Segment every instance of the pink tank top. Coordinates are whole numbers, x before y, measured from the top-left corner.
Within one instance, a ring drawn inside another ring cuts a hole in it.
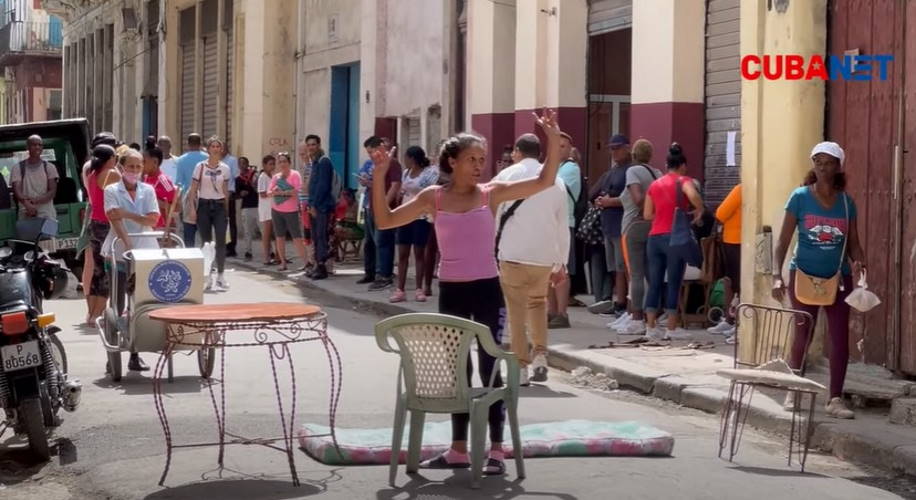
[[[496,224],[494,215],[488,205],[489,191],[482,191],[482,206],[463,213],[446,212],[439,209],[442,189],[436,191],[436,215],[434,224],[440,255],[440,261],[438,274],[440,281],[451,282],[465,282],[498,277],[498,271],[495,253]]]
[[[91,220],[99,222],[109,223],[104,207],[104,190],[98,186],[98,172],[91,172],[87,177],[88,185],[87,185],[90,204],[91,206]]]

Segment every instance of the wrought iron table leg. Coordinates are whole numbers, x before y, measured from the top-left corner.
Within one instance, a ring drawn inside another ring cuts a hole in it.
[[[336,436],[336,414],[342,388],[342,364],[338,350],[332,340],[326,335],[322,337],[328,357],[331,377],[331,399],[329,411],[329,425],[332,441],[339,456],[342,456]]]
[[[279,413],[283,435],[284,446],[287,457],[293,484],[295,486],[300,486],[300,482],[295,467],[293,450],[296,397],[295,373],[291,353],[288,345],[283,345],[278,347],[279,353],[275,351],[274,346],[268,346],[269,360],[271,366],[278,406]],[[290,368],[291,390],[292,393],[288,427],[283,405],[283,399],[280,391],[276,364],[276,360],[281,360],[285,357],[287,360]]]
[[[154,369],[152,382],[154,398],[154,403],[164,434],[166,445],[166,463],[158,484],[163,485],[168,473],[170,466],[172,450],[172,442],[170,429],[164,403],[162,381],[162,375],[167,363],[171,358],[172,346],[167,342],[165,350],[161,352]]]
[[[218,463],[221,469],[224,465],[224,457],[226,426],[226,407],[225,396],[227,383],[225,374],[226,356],[226,351],[222,346],[215,341],[216,335],[211,330],[205,333],[205,344],[209,346],[219,347],[221,364],[220,365],[220,378],[219,376],[221,406],[217,405],[216,397],[214,393],[213,385],[216,383],[212,377],[207,381],[207,385],[217,422],[217,428],[219,439],[219,444]]]

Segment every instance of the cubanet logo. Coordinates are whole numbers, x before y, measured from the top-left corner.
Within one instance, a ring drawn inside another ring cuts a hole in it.
[[[862,55],[856,54],[834,55],[824,56],[817,54],[806,57],[796,54],[761,55],[749,54],[741,58],[741,74],[743,79],[752,80],[763,78],[769,80],[808,80],[817,79],[826,80],[871,81],[876,76],[883,82],[888,79],[888,68],[894,57],[889,54]]]

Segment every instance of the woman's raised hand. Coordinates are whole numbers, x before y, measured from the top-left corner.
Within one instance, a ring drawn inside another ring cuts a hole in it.
[[[370,155],[372,161],[375,169],[380,169],[380,172],[386,172],[392,159],[396,153],[397,147],[393,147],[389,150],[383,147],[376,147]]]
[[[539,116],[535,111],[533,114],[537,123],[544,131],[548,135],[558,136],[561,132],[557,119],[557,114],[553,109],[545,108]]]

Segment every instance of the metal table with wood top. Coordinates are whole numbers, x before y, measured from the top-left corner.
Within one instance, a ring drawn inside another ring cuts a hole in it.
[[[296,407],[296,383],[293,359],[290,346],[297,343],[316,342],[321,343],[327,354],[330,373],[329,425],[331,437],[336,447],[335,419],[341,388],[342,368],[339,352],[327,333],[327,317],[318,306],[294,303],[240,303],[236,304],[206,304],[177,306],[160,309],[151,313],[150,318],[165,322],[168,327],[166,347],[161,353],[153,373],[153,390],[156,408],[165,437],[167,450],[165,467],[159,482],[163,484],[168,473],[173,449],[208,446],[219,446],[218,464],[222,470],[224,461],[225,444],[258,444],[286,453],[294,486],[300,485],[294,462],[294,423]],[[174,445],[163,398],[162,374],[174,349],[179,347],[206,349],[218,349],[220,353],[219,378],[209,379],[207,384],[214,410],[219,438],[217,442]],[[274,384],[283,436],[274,438],[249,438],[230,433],[227,429],[226,394],[227,390],[227,359],[225,348],[264,347],[267,351]],[[291,389],[289,405],[285,406],[279,383],[278,366],[288,364]],[[213,388],[218,384],[219,388],[218,398]],[[283,448],[275,445],[278,440],[283,442]]]

